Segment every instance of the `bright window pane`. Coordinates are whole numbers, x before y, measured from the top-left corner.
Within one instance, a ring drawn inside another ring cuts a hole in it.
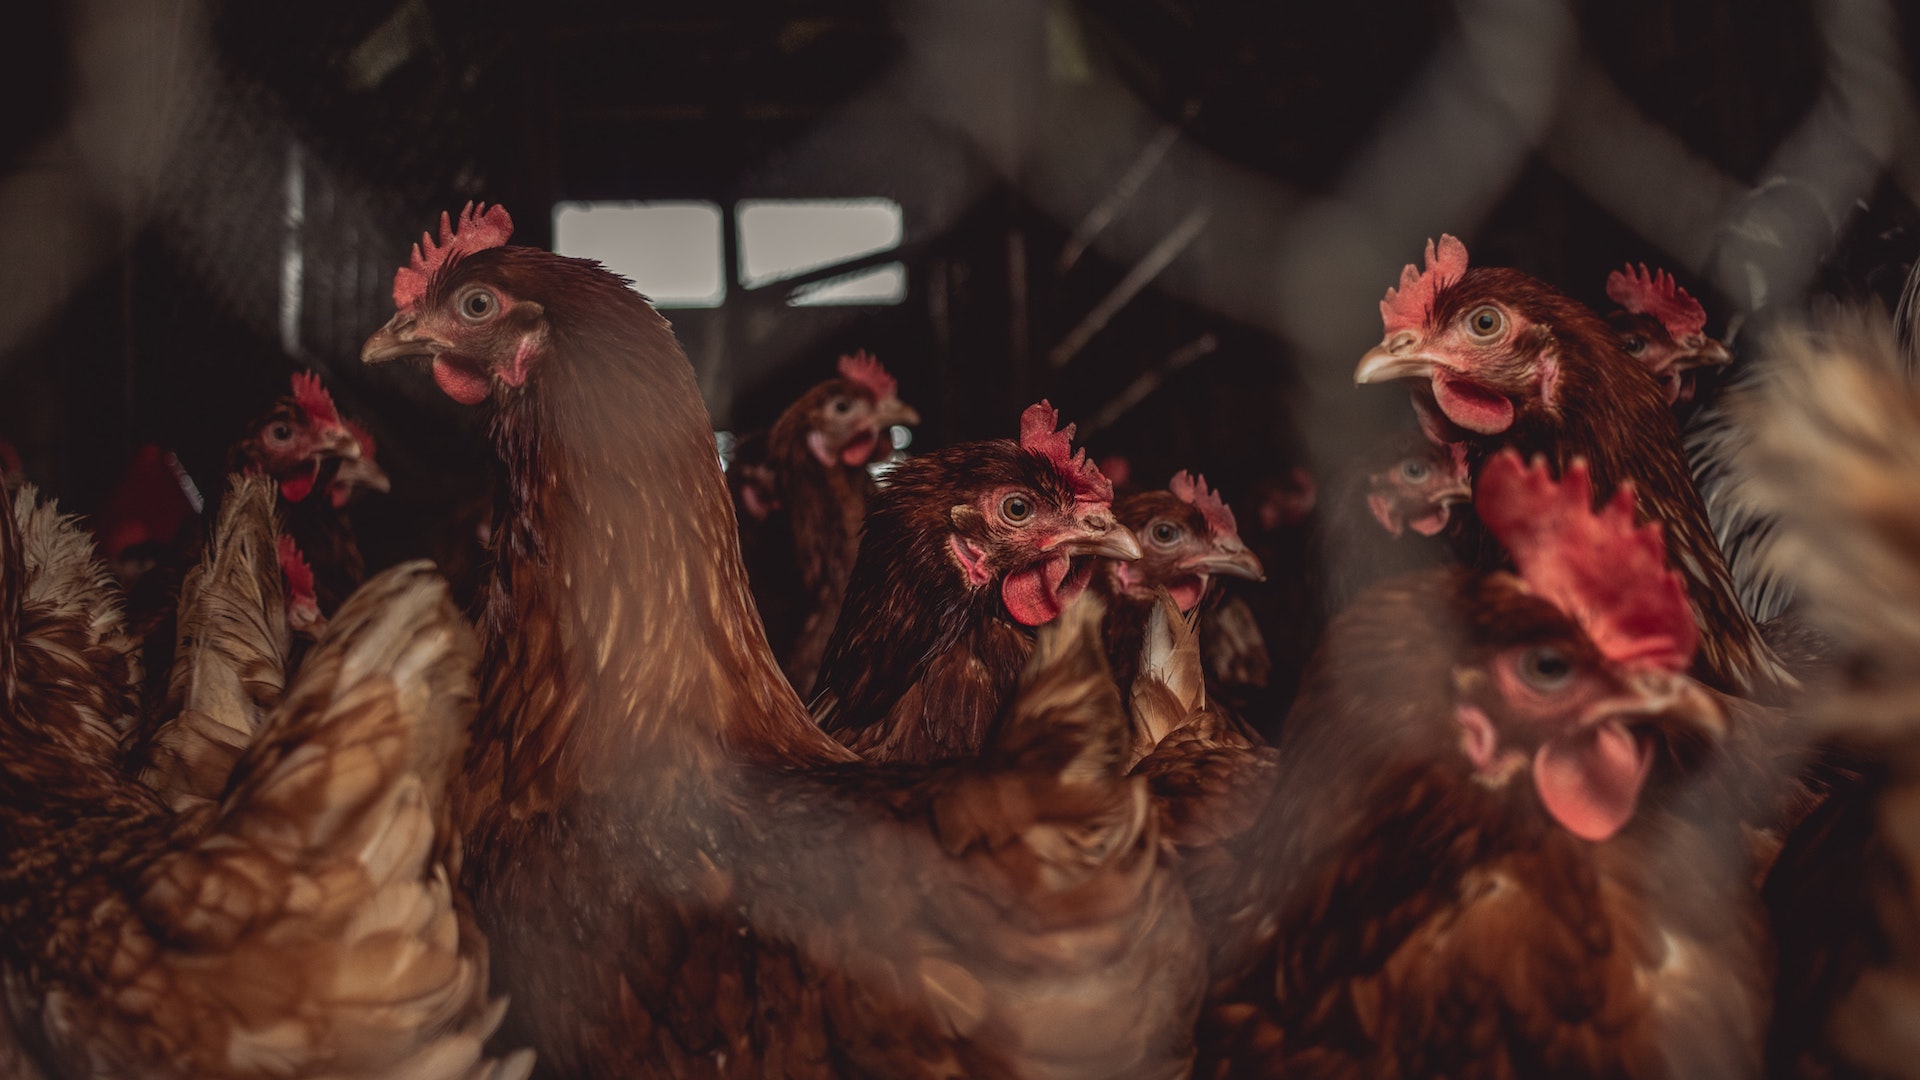
[[[554,208],[554,250],[561,255],[599,260],[611,270],[632,280],[635,288],[660,308],[710,308],[719,306],[726,295],[720,208],[715,204],[702,201],[661,201],[653,202],[565,202]]]
[[[737,206],[741,282],[748,287],[755,287],[900,246],[904,234],[902,209],[898,203],[884,198],[742,201]]]
[[[797,307],[811,306],[900,304],[905,300],[907,289],[905,266],[895,261],[867,270],[802,286],[796,289],[787,304]]]

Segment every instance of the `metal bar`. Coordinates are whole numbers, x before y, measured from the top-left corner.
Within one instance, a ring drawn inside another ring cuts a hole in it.
[[[1055,368],[1064,367],[1128,303],[1172,262],[1203,230],[1211,216],[1211,208],[1204,206],[1195,209],[1149,251],[1106,296],[1049,353],[1049,363]]]
[[[1181,136],[1183,129],[1181,124],[1169,123],[1162,126],[1144,146],[1108,194],[1089,210],[1064,245],[1055,265],[1056,274],[1065,274],[1078,262],[1095,238],[1111,224],[1137,196],[1140,190]]]

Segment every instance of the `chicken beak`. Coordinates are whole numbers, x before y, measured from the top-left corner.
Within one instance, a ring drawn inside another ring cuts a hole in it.
[[[395,314],[386,325],[369,337],[363,346],[361,357],[363,363],[376,364],[398,359],[431,357],[446,348],[446,344],[421,331],[414,313],[410,311],[400,311]]]
[[[1634,672],[1627,676],[1627,691],[1624,699],[1615,698],[1597,707],[1585,723],[1592,724],[1611,718],[1649,722],[1670,732],[1715,744],[1726,736],[1728,729],[1727,713],[1721,701],[1716,695],[1683,672],[1653,669]]]
[[[1216,543],[1214,551],[1192,560],[1188,565],[1191,569],[1204,574],[1220,574],[1258,582],[1266,580],[1262,561],[1235,536]]]
[[[1472,491],[1470,481],[1460,480],[1444,487],[1435,492],[1430,501],[1435,506],[1448,507],[1472,502]]]
[[[362,448],[358,440],[351,431],[344,427],[335,426],[326,430],[319,441],[317,449],[322,456],[339,458],[348,462],[359,461],[363,455]]]
[[[335,475],[337,481],[345,481],[354,487],[366,489],[381,493],[390,492],[390,478],[383,468],[370,458],[357,455],[352,459],[341,464]]]
[[[1060,550],[1072,556],[1095,556],[1126,561],[1138,560],[1142,555],[1142,550],[1132,532],[1105,512],[1096,512],[1079,518],[1080,529],[1063,537],[1052,546],[1052,550]]]
[[[896,397],[889,397],[877,403],[875,411],[875,420],[879,427],[884,428],[897,425],[904,426],[918,426],[921,422],[921,418],[917,411]]]
[[[1725,345],[1715,339],[1699,335],[1684,342],[1690,352],[1676,360],[1674,370],[1681,371],[1705,367],[1721,367],[1731,362],[1732,355]]]
[[[1433,357],[1419,351],[1420,339],[1410,331],[1402,331],[1393,335],[1363,355],[1354,373],[1355,385],[1366,385],[1413,378],[1430,379],[1438,363]]]

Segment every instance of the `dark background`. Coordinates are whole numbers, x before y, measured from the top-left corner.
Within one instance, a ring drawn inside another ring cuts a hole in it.
[[[790,309],[785,285],[730,292],[721,309],[670,311],[721,428],[752,430],[854,347],[877,352],[924,416],[923,444],[1013,433],[1021,406],[1048,395],[1099,453],[1125,451],[1146,483],[1197,466],[1234,491],[1295,461],[1326,469],[1405,408],[1404,395],[1351,390],[1351,365],[1379,336],[1376,300],[1429,235],[1460,234],[1478,262],[1516,264],[1599,306],[1606,273],[1629,259],[1667,267],[1708,304],[1715,333],[1754,308],[1826,292],[1891,294],[1911,258],[1920,166],[1911,66],[1920,58],[1920,17],[1901,4],[1842,0],[1319,2],[872,0],[700,3],[78,0],[11,15],[0,217],[0,434],[20,448],[29,475],[80,511],[97,505],[139,443],[170,447],[204,488],[217,487],[226,447],[302,365],[321,371],[345,411],[374,429],[395,493],[367,506],[363,532],[376,556],[409,552],[423,525],[481,487],[489,454],[475,416],[439,396],[421,373],[362,369],[358,344],[391,313],[390,276],[421,229],[471,197],[508,205],[521,243],[547,244],[553,202],[578,199],[888,196],[905,207],[909,297],[901,306]],[[1192,239],[1062,365],[1051,357],[1131,270],[1182,226]],[[1062,257],[1095,213],[1111,218],[1077,259]],[[284,314],[288,253],[299,258],[297,319]]]

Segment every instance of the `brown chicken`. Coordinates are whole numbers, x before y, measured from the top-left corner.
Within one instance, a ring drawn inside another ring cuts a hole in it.
[[[783,606],[803,613],[791,639],[772,641],[790,680],[804,698],[811,692],[830,635],[837,621],[858,550],[861,523],[876,486],[867,465],[887,458],[893,450],[888,431],[894,426],[919,424],[919,414],[899,399],[896,380],[869,354],[862,352],[840,358],[838,376],[814,387],[784,411],[768,433],[766,469],[772,487],[735,486],[741,496],[761,499],[765,513],[742,513],[742,522],[765,518],[753,543],[778,549],[752,566],[756,601],[763,614]],[[798,595],[781,598],[768,595],[783,588]]]
[[[366,577],[366,565],[344,508],[359,490],[388,491],[389,479],[373,457],[376,444],[366,430],[341,417],[330,395],[313,373],[293,373],[290,392],[249,428],[249,435],[229,450],[229,468],[240,473],[263,473],[276,481],[286,515],[286,531],[314,572],[314,597],[321,615],[330,614]]]
[[[426,563],[403,566],[373,581],[348,604],[241,760],[221,802],[178,814],[120,768],[118,727],[133,698],[114,602],[84,534],[28,490],[0,521],[0,791],[0,963],[8,990],[0,1038],[0,1075],[40,1079],[399,1078],[497,1080],[528,1075],[527,1054],[489,1061],[481,1052],[505,1005],[487,1000],[485,947],[455,911],[446,868],[433,851],[446,836],[446,786],[472,706],[473,641]]]
[[[1721,342],[1705,334],[1706,313],[1703,307],[1664,270],[1650,273],[1645,264],[1610,273],[1606,283],[1606,295],[1621,308],[1608,314],[1607,320],[1619,334],[1627,353],[1645,365],[1658,381],[1670,406],[1684,405],[1695,398],[1699,370],[1725,367],[1733,357]]]
[[[1354,376],[1359,384],[1412,379],[1415,407],[1425,429],[1438,442],[1464,442],[1474,476],[1501,446],[1544,455],[1560,470],[1578,456],[1589,460],[1595,485],[1604,496],[1629,479],[1639,491],[1641,512],[1664,525],[1702,634],[1697,671],[1714,687],[1744,696],[1775,700],[1795,684],[1742,606],[1691,477],[1671,412],[1652,373],[1624,352],[1618,336],[1592,311],[1525,273],[1502,267],[1468,267],[1466,247],[1449,235],[1428,244],[1424,271],[1408,266],[1380,304],[1387,337],[1361,359]]]
[[[1472,491],[1464,443],[1436,443],[1420,433],[1388,437],[1341,469],[1320,524],[1316,553],[1323,565],[1326,610],[1337,612],[1368,586],[1401,573],[1451,564],[1470,552],[1477,533],[1468,529]]]
[[[978,754],[990,724],[1003,708],[1032,648],[1033,627],[1049,622],[1089,583],[1100,558],[1138,559],[1142,549],[1111,512],[1111,487],[1096,466],[1071,449],[1072,424],[1058,431],[1056,410],[1043,401],[1023,413],[1020,439],[966,443],[915,457],[896,467],[871,502],[842,615],[827,648],[812,712],[820,726],[870,761],[926,763]]]
[[[1658,527],[1638,526],[1627,490],[1595,512],[1586,468],[1575,464],[1560,483],[1507,451],[1487,462],[1476,493],[1479,516],[1512,554],[1519,573],[1435,570],[1378,585],[1338,617],[1284,731],[1275,795],[1243,847],[1236,888],[1195,896],[1197,915],[1239,933],[1239,969],[1216,986],[1202,1030],[1198,1076],[1745,1076],[1757,1071],[1766,1000],[1762,937],[1744,861],[1720,857],[1734,822],[1688,781],[1711,759],[1728,721],[1718,698],[1685,675],[1697,635],[1680,577],[1667,569]]]
[[[1100,563],[1092,584],[1108,601],[1105,635],[1109,660],[1123,692],[1131,686],[1139,664],[1149,618],[1158,606],[1158,594],[1164,589],[1183,616],[1200,608],[1220,575],[1261,582],[1266,577],[1260,560],[1241,539],[1232,509],[1200,478],[1183,471],[1173,477],[1167,489],[1143,491],[1125,497],[1113,506],[1116,518],[1137,538],[1142,554],[1138,560],[1111,560]],[[1203,665],[1212,673],[1211,652],[1230,646],[1259,656],[1220,660],[1220,667],[1264,679],[1267,663],[1257,625],[1248,613],[1243,636],[1223,642],[1203,636]]]
[[[512,225],[504,211],[469,208],[396,275],[396,316],[362,350],[367,362],[429,357],[436,383],[459,403],[493,403],[492,429],[510,481],[485,608],[482,706],[464,782],[467,885],[494,952],[496,982],[514,997],[508,1036],[532,1041],[547,1076],[917,1076],[1180,1077],[1188,1068],[1201,973],[1185,898],[1163,865],[1144,785],[1122,777],[1126,722],[1098,649],[1093,611],[1073,616],[1035,654],[1035,667],[978,762],[932,770],[865,766],[812,723],[768,648],[754,612],[710,424],[690,368],[665,319],[599,264],[505,244]]]

